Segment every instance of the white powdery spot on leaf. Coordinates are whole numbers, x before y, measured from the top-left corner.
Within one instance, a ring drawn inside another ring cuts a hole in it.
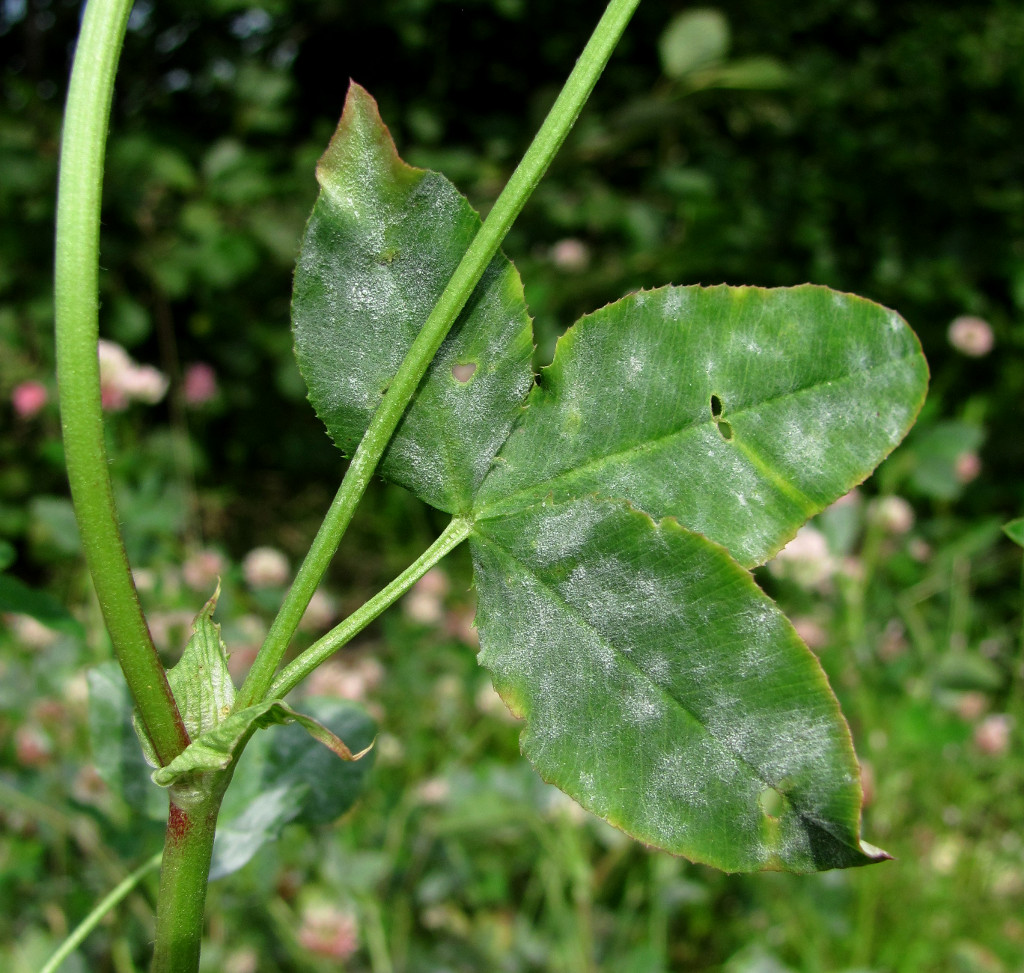
[[[657,652],[647,655],[644,664],[644,670],[652,681],[662,686],[667,685],[672,678],[674,665],[668,656]]]
[[[627,723],[634,726],[644,726],[658,721],[664,716],[664,703],[655,690],[641,684],[636,684],[621,701],[621,706]]]
[[[806,775],[814,776],[815,768],[833,763],[832,744],[832,728],[827,720],[816,714],[804,712],[784,714],[777,732],[768,741],[759,736],[760,766],[768,779],[773,783],[788,777],[801,779]]]
[[[599,505],[570,505],[565,510],[546,516],[536,536],[534,547],[534,557],[539,565],[546,566],[575,555],[587,545],[595,529],[606,514]]]

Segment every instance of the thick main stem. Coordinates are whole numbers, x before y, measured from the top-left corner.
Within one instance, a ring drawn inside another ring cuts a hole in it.
[[[55,290],[57,372],[67,473],[83,548],[113,647],[159,760],[167,764],[188,745],[189,739],[142,613],[119,529],[103,437],[98,356],[98,273],[99,233],[104,153],[116,69],[132,0],[89,0],[84,15],[68,92],[61,151],[56,233]]]
[[[640,0],[611,0],[545,121],[467,251],[437,303],[413,343],[375,413],[355,453],[341,485],[238,696],[235,708],[243,708],[265,699],[289,643],[332,558],[387,445],[433,357],[465,305],[512,224],[543,175],[576,120]]]
[[[195,973],[199,965],[204,909],[218,813],[228,779],[212,793],[186,808],[171,798],[161,870],[157,910],[156,941],[150,973]]]

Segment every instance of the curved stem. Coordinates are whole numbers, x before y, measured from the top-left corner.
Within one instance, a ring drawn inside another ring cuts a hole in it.
[[[99,228],[104,155],[115,73],[132,0],[88,0],[69,85],[61,152],[56,231],[55,291],[57,372],[66,463],[76,517],[86,558],[113,647],[159,760],[166,764],[188,745],[189,739],[142,613],[119,529],[104,444],[97,349]]]
[[[375,413],[355,453],[341,485],[238,696],[235,708],[244,708],[265,698],[289,643],[332,558],[381,457],[426,370],[518,214],[540,180],[576,120],[640,0],[611,0],[545,121],[466,252],[437,303],[410,348]]]
[[[405,593],[431,568],[469,536],[473,528],[472,521],[457,518],[452,520],[440,537],[411,565],[390,583],[347,618],[312,645],[288,665],[274,682],[268,695],[272,698],[281,698],[293,689],[332,654],[345,644]]]
[[[122,901],[139,883],[144,877],[159,866],[163,852],[159,851],[131,873],[100,901],[61,944],[44,966],[40,969],[39,973],[55,973],[63,963],[112,909]]]

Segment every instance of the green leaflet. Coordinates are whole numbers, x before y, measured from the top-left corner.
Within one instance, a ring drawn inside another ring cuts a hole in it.
[[[859,841],[860,778],[849,735],[820,666],[776,606],[722,548],[668,520],[658,523],[622,504],[590,498],[561,504],[546,502],[508,516],[481,521],[471,541],[479,599],[480,661],[492,671],[496,688],[514,713],[526,719],[520,745],[542,776],[594,812],[644,842],[729,871],[777,868],[800,871],[865,864],[887,856]],[[769,816],[762,805],[780,795],[782,810]]]
[[[316,170],[322,189],[309,222],[295,274],[293,320],[296,354],[314,407],[337,445],[347,454],[353,453],[386,387],[480,225],[479,217],[449,181],[439,174],[411,168],[399,159],[371,96],[352,83],[338,130]],[[380,472],[437,507],[453,513],[468,511],[473,493],[505,439],[531,383],[532,332],[519,275],[506,256],[495,257],[429,369],[384,456]]]
[[[682,524],[724,545],[739,562],[749,567],[766,561],[811,517],[865,478],[905,435],[923,402],[928,371],[916,337],[897,314],[866,300],[809,285],[790,289],[671,287],[634,294],[581,319],[560,341],[554,360],[528,398],[527,409],[475,498],[478,518],[517,510],[550,494],[559,499],[597,494],[624,498],[656,518],[672,515]]]
[[[811,517],[865,478],[905,435],[924,399],[928,370],[916,338],[899,315],[865,300],[823,288],[667,287],[630,296],[578,321],[560,341],[554,361],[531,389],[529,324],[515,268],[498,257],[424,379],[385,457],[381,472],[439,508],[470,518],[482,661],[511,709],[526,720],[521,746],[542,775],[588,808],[647,843],[729,870],[781,868],[797,871],[865,864],[888,856],[859,840],[860,780],[849,732],[818,662],[745,569],[768,560]],[[402,164],[368,94],[353,84],[337,134],[318,169],[322,190],[309,224],[296,276],[293,310],[297,352],[314,406],[340,447],[353,451],[380,397],[479,223],[446,179]],[[452,366],[476,364],[468,382]]]

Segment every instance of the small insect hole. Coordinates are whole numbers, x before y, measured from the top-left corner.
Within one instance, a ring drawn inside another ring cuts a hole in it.
[[[463,383],[468,382],[478,368],[476,363],[455,364],[452,369],[452,375],[458,382]]]
[[[760,793],[758,799],[759,806],[764,814],[771,818],[778,818],[785,809],[786,804],[786,800],[783,794],[773,787],[765,787]]]
[[[722,414],[722,403],[720,397],[713,393],[710,398],[710,405],[712,417],[713,419],[718,420]]]
[[[725,441],[731,441],[733,437],[733,431],[731,425],[727,422],[723,420],[718,420],[717,427],[720,434]]]

